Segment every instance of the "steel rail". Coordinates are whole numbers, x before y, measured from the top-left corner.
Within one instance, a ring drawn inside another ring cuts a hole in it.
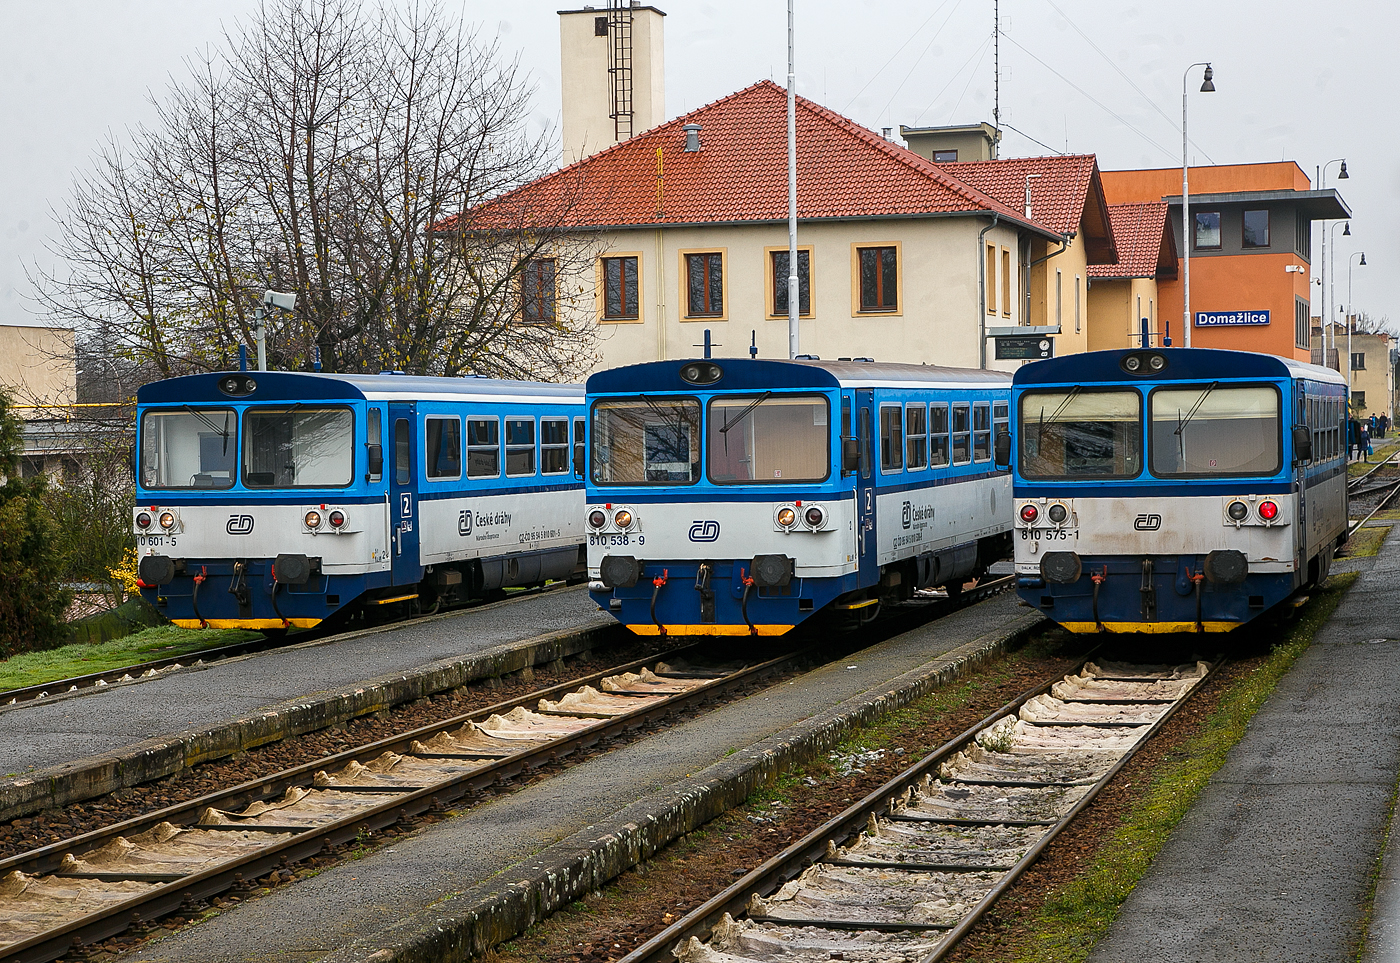
[[[715,701],[719,696],[771,676],[807,653],[795,651],[742,669],[693,689],[616,716],[609,721],[493,760],[486,765],[425,786],[331,787],[336,791],[376,793],[393,796],[384,803],[318,826],[267,826],[254,823],[197,825],[198,816],[205,807],[231,809],[284,794],[289,787],[311,785],[316,770],[342,768],[351,762],[374,758],[386,751],[407,750],[411,742],[554,695],[575,690],[601,678],[655,664],[696,647],[687,646],[465,714],[196,799],[0,861],[0,877],[14,869],[30,875],[54,874],[66,853],[88,853],[118,836],[136,835],[163,822],[210,831],[283,832],[287,839],[192,874],[168,881],[156,889],[69,922],[58,928],[0,949],[4,963],[49,963],[72,950],[123,933],[127,928],[193,906],[226,890],[245,891],[249,880],[345,844],[401,822],[412,827],[419,815],[497,785],[510,786],[519,774],[553,763],[575,752],[611,742],[628,731],[657,724],[680,710]],[[104,874],[130,879],[130,874]]]
[[[1381,462],[1376,464],[1373,468],[1361,475],[1353,479],[1348,479],[1348,490],[1350,494],[1356,494],[1355,489],[1363,482],[1372,475],[1400,456],[1400,448],[1398,448],[1388,456]]]
[[[1400,491],[1400,481],[1390,487],[1389,493],[1383,496],[1369,514],[1348,528],[1347,537],[1349,538],[1358,531],[1387,505]]]
[[[694,937],[705,938],[726,913],[737,919],[744,914],[752,894],[768,895],[818,861],[825,863],[830,844],[840,845],[861,833],[873,816],[890,813],[892,801],[920,782],[923,776],[972,743],[979,732],[1018,710],[1031,699],[1046,692],[1066,675],[1061,672],[1016,697],[794,844],[768,860],[621,959],[618,963],[673,963],[672,948]],[[946,955],[1076,815],[1083,810],[1151,737],[1215,674],[1224,661],[1218,658],[1208,673],[1190,691],[1167,709],[1125,755],[1118,759],[1061,818],[1054,822],[1021,859],[1009,868],[988,866],[977,868],[1004,870],[1006,875],[956,925],[931,927],[948,930],[948,935],[922,963],[936,963]],[[999,825],[1040,822],[999,818],[993,821]],[[785,925],[801,925],[801,921],[778,920]],[[959,871],[964,868],[947,866],[940,869]],[[901,868],[918,868],[914,863]]]

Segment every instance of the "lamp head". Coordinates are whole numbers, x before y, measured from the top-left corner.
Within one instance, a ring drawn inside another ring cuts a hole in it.
[[[1351,233],[1349,227],[1349,222],[1346,222],[1344,226],[1344,230],[1343,232],[1344,236],[1350,236]]]
[[[1213,81],[1213,69],[1208,63],[1205,68],[1203,84],[1200,89],[1203,92],[1214,92],[1215,88]]]
[[[296,299],[295,293],[284,293],[269,290],[265,292],[263,299],[263,304],[273,306],[283,310],[290,311],[294,310]]]
[[[1349,175],[1347,170],[1346,161],[1343,159],[1341,163],[1338,179],[1349,179]]]
[[[1365,256],[1364,252],[1363,252],[1360,259],[1359,263],[1361,266],[1365,266],[1367,262]]]

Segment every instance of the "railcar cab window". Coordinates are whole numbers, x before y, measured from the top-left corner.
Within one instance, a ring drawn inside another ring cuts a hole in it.
[[[460,419],[455,417],[436,417],[430,416],[425,419],[425,436],[426,473],[429,478],[444,479],[458,479],[461,474],[461,446]]]
[[[1022,394],[1019,411],[1020,473],[1027,478],[1124,478],[1138,476],[1142,466],[1142,397],[1136,390],[1086,390],[1075,388],[1028,392]]]
[[[709,404],[707,444],[709,479],[716,484],[819,482],[827,479],[830,469],[830,438],[828,401],[824,396],[759,394],[715,397]],[[894,408],[895,415],[898,422],[899,408]]]
[[[188,408],[148,411],[143,415],[141,427],[140,474],[142,487],[152,489],[227,489],[233,486],[237,448],[237,418],[231,408]]]
[[[693,398],[641,395],[639,399],[603,399],[595,402],[592,413],[590,470],[593,483],[600,485],[674,485],[696,483],[700,477],[700,432],[701,410],[699,401]]]
[[[1280,397],[1278,390],[1270,385],[1239,386],[1213,383],[1182,387],[1163,387],[1152,390],[1149,400],[1151,414],[1150,437],[1152,474],[1163,476],[1273,475],[1281,468]]]
[[[347,487],[352,479],[354,454],[353,435],[353,414],[349,408],[316,408],[293,406],[289,408],[255,408],[246,411],[244,427],[243,479],[247,488]]]
[[[500,473],[499,420],[494,417],[468,418],[467,425],[467,473],[469,478],[497,477]]]

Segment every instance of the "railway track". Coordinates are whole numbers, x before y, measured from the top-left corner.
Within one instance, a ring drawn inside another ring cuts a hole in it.
[[[0,860],[0,962],[43,963],[67,956],[82,957],[91,945],[130,930],[145,934],[164,915],[194,915],[212,898],[253,890],[252,880],[274,873],[290,874],[294,864],[319,856],[333,856],[389,827],[413,828],[425,815],[472,802],[484,793],[513,787],[517,778],[578,753],[607,745],[630,732],[662,725],[667,718],[740,694],[793,667],[807,655],[803,649],[755,665],[718,668],[685,662],[700,646],[689,645],[440,722]],[[903,631],[903,622],[970,605],[1005,589],[1013,579],[1002,577],[968,589],[956,598],[900,607],[877,623],[886,631]]]
[[[1017,698],[750,873],[622,959],[621,963],[730,963],[840,959],[846,961],[941,960],[1065,827],[1216,668],[1203,663],[1177,668],[1089,663],[1074,674],[1048,681]]]

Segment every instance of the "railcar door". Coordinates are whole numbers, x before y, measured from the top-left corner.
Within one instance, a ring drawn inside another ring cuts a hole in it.
[[[879,579],[876,521],[876,482],[874,468],[874,412],[873,389],[856,389],[857,436],[859,447],[859,467],[856,480],[856,506],[857,548],[859,564],[859,584],[864,585],[874,584]]]
[[[394,585],[409,585],[418,583],[422,576],[417,525],[418,503],[416,460],[416,410],[412,403],[390,403],[392,462],[390,469],[390,519],[392,572]]]

